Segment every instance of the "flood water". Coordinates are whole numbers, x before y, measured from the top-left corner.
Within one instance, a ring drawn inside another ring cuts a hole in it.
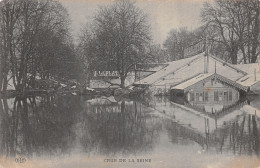
[[[210,103],[201,102],[198,104],[167,97],[149,97],[132,100],[114,97],[104,97],[90,98],[67,94],[63,95],[40,96],[21,99],[15,98],[1,101],[0,152],[4,159],[0,160],[0,168],[8,158],[13,162],[15,157],[26,158],[26,164],[31,164],[35,167],[128,167],[225,167],[232,165],[237,158],[256,159],[255,164],[259,163],[257,159],[260,153],[260,97],[255,97],[237,101],[232,104]],[[127,159],[121,163],[120,159]]]

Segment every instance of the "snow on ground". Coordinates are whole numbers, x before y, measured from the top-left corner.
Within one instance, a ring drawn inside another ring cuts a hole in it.
[[[117,102],[113,96],[107,97],[103,96],[101,97],[89,100],[86,101],[90,103],[93,105],[100,105],[100,104],[104,105],[105,103],[105,105],[113,103],[117,103]]]
[[[66,87],[68,85],[64,84],[60,83],[60,84],[62,87]]]
[[[86,90],[92,91],[96,91],[94,89],[87,87],[86,86]]]

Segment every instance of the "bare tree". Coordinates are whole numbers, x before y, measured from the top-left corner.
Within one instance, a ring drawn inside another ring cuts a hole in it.
[[[151,58],[151,63],[163,63],[171,61],[170,55],[168,54],[167,50],[162,48],[160,44],[152,44],[149,46],[149,50],[147,54],[149,54]]]
[[[101,7],[98,12],[94,19],[93,27],[93,38],[95,41],[95,47],[88,48],[95,51],[94,57],[91,62],[96,68],[100,68],[108,70],[116,70],[119,72],[121,81],[120,87],[125,87],[125,80],[129,72],[133,70],[135,63],[142,62],[148,58],[144,55],[150,40],[150,28],[147,22],[147,18],[145,14],[138,8],[137,8],[133,2],[126,0],[121,1],[116,1],[113,5],[105,7]]]
[[[256,0],[249,0],[251,1],[247,1],[243,2],[243,6],[245,10],[246,15],[246,24],[245,43],[247,45],[243,46],[247,49],[247,51],[246,55],[243,51],[244,57],[248,57],[248,62],[251,63],[252,63],[256,62],[257,58],[260,53],[260,1]],[[240,49],[243,50],[243,48]]]
[[[96,46],[97,40],[95,34],[91,25],[86,25],[81,31],[79,39],[79,43],[77,46],[77,50],[78,60],[80,60],[80,62],[79,66],[80,66],[82,71],[81,72],[80,82],[85,88],[85,86],[89,86],[89,82],[92,74],[93,73],[92,70],[95,69],[95,63],[97,52],[97,44]]]
[[[221,47],[217,49],[228,51],[228,57],[231,61],[231,63],[236,64],[238,63],[238,54],[240,49],[243,55],[243,59],[244,63],[248,63],[255,62],[257,58],[259,47],[259,1],[253,0],[244,1],[240,0],[216,0],[214,4],[205,3],[201,15],[203,20],[208,28],[212,29],[215,33],[215,35],[208,38],[212,42],[219,47]]]
[[[187,28],[179,28],[181,29],[177,30],[174,29],[170,31],[168,36],[166,40],[163,44],[167,51],[170,55],[172,60],[184,59],[184,52],[185,48],[189,47],[192,43],[197,41],[198,39],[196,38],[194,33],[187,30]]]
[[[212,26],[216,28],[215,30],[217,30],[216,35],[214,38],[210,39],[210,40],[221,43],[224,45],[229,54],[229,58],[230,58],[232,63],[235,64],[237,63],[237,55],[239,46],[238,42],[238,38],[233,29],[234,23],[235,25],[234,19],[229,20],[231,19],[230,18],[225,16],[227,16],[227,11],[223,10],[226,9],[222,7],[225,2],[220,0],[216,0],[216,6],[213,7],[213,6],[208,3],[205,3],[204,6],[202,13],[202,17],[204,22],[207,22],[208,26]]]
[[[0,13],[1,29],[1,37],[3,37],[1,43],[1,68],[2,72],[1,85],[1,90],[6,90],[8,82],[8,75],[12,80],[12,82],[16,90],[23,92],[23,90],[29,87],[34,87],[31,83],[35,82],[36,74],[44,78],[49,77],[51,72],[54,77],[55,72],[52,67],[61,67],[59,66],[53,66],[56,61],[60,64],[68,62],[68,54],[76,55],[72,52],[69,51],[74,49],[69,42],[68,23],[69,24],[67,11],[63,8],[59,2],[48,0],[39,1],[35,0],[5,0],[1,2]],[[68,51],[65,55],[63,51]]]

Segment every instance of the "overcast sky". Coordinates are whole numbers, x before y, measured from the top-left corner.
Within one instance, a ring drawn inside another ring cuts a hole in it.
[[[194,29],[201,25],[200,16],[200,11],[203,5],[203,1],[199,0],[136,0],[136,5],[146,13],[148,14],[152,30],[154,42],[162,44],[167,37],[168,33],[171,29],[174,29],[182,27],[186,27],[190,30]],[[83,25],[92,20],[93,16],[100,6],[107,5],[114,2],[111,0],[60,0],[67,9],[70,15],[72,23],[72,34],[76,37],[80,30]]]

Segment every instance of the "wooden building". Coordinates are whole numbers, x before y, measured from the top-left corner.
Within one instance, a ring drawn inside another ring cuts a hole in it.
[[[171,62],[170,61],[166,67],[154,73],[143,79],[133,83],[134,86],[149,88],[154,95],[168,94],[171,88],[180,84],[197,76],[201,74],[209,74],[207,75],[217,74],[226,79],[226,81],[231,81],[235,83],[248,75],[248,73],[235,66],[225,62],[216,57],[209,55],[204,54],[206,53],[200,53],[200,54],[187,58],[176,61]],[[242,86],[249,87],[242,83],[238,83],[241,84],[235,86]],[[260,82],[259,81],[254,82]]]
[[[193,78],[171,88],[171,93],[172,97],[180,96],[184,98],[189,104],[199,109],[203,112],[213,113],[221,111],[226,108],[234,104],[239,101],[240,96],[242,96],[246,94],[248,88],[222,76],[217,74],[201,74]]]

